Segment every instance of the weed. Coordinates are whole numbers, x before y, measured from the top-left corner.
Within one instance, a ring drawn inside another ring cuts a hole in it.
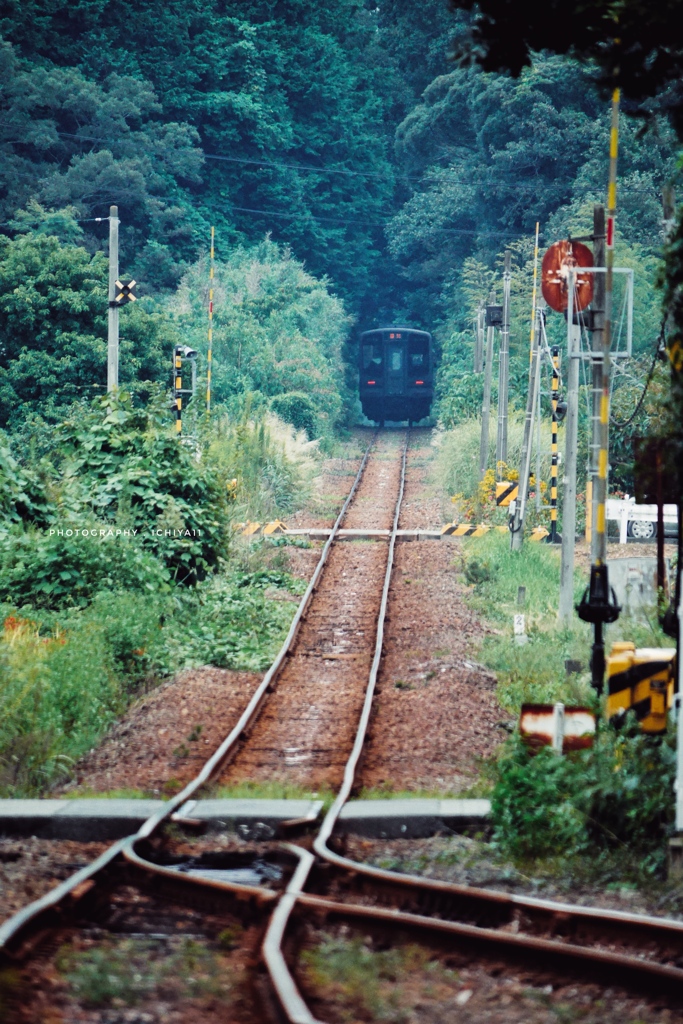
[[[173,757],[180,759],[184,758],[188,756],[190,752],[188,747],[184,744],[179,744],[172,752]]]
[[[187,738],[189,742],[197,742],[199,739],[203,730],[203,725],[199,724],[195,725],[193,729]]]
[[[413,690],[414,686],[409,682],[402,680],[397,680],[394,685],[396,689],[403,690]]]
[[[325,806],[329,806],[334,798],[334,793],[329,790],[312,791],[298,785],[274,780],[270,782],[257,782],[247,781],[229,786],[218,787],[211,795],[218,799],[240,799],[245,798],[307,800],[322,800]]]
[[[492,570],[490,565],[486,560],[473,558],[467,561],[465,568],[465,576],[468,582],[477,586],[490,581],[492,578]]]
[[[195,999],[205,997],[224,997],[232,986],[232,980],[221,958],[204,945],[186,938],[169,946],[152,940],[128,939],[108,941],[98,946],[80,950],[63,946],[56,956],[57,970],[64,975],[75,999],[84,1007],[136,1006],[153,996],[172,1000]]]
[[[457,975],[444,969],[439,961],[430,961],[428,952],[423,947],[408,945],[386,950],[376,950],[358,937],[342,937],[326,937],[315,949],[304,952],[301,957],[308,980],[342,1010],[343,1020],[356,1021],[360,1019],[401,1023],[411,1019],[411,1003],[434,994],[436,981],[451,986],[457,984]],[[416,993],[414,986],[403,988],[404,983],[414,979],[419,982]]]

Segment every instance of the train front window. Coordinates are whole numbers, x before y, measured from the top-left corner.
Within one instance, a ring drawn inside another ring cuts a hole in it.
[[[424,373],[428,371],[429,367],[429,353],[428,338],[417,335],[414,335],[409,338],[408,353],[409,365],[411,369],[417,372]]]
[[[383,363],[382,350],[382,343],[377,343],[363,344],[362,349],[362,365],[364,371],[376,373],[381,372]]]
[[[396,346],[391,346],[389,352],[389,364],[391,372],[398,372],[402,369],[403,361],[403,348]]]

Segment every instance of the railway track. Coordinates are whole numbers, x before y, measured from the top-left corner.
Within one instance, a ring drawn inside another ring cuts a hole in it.
[[[190,906],[195,915],[241,921],[255,949],[260,945],[275,999],[269,1006],[283,1019],[298,1024],[315,1024],[316,1019],[298,987],[294,962],[308,922],[345,922],[348,926],[382,934],[408,934],[440,948],[457,948],[484,959],[503,959],[562,976],[596,977],[602,982],[662,995],[683,1006],[683,922],[585,908],[445,883],[378,869],[344,857],[335,840],[335,828],[341,809],[352,792],[371,717],[374,689],[381,660],[384,627],[405,477],[407,436],[399,459],[386,456],[386,443],[374,441],[365,455],[276,661],[263,679],[238,722],[195,779],[134,835],[117,843],[87,867],[0,926],[0,954],[7,964],[19,962],[53,930],[90,922],[107,929],[125,920],[130,931],[140,915],[152,927],[163,906]],[[241,883],[220,878],[221,857],[210,853],[186,871],[188,856],[170,857],[162,833],[169,822],[193,828],[182,809],[208,781],[279,777],[337,793],[312,843],[283,843],[266,854],[276,882]],[[390,530],[388,543],[335,545],[336,532],[346,523]],[[380,518],[368,524],[368,509]]]

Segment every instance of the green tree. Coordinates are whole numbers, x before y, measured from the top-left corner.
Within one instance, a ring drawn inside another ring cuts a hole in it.
[[[214,294],[213,390],[216,402],[229,402],[231,396],[256,391],[271,399],[278,398],[277,412],[301,427],[302,403],[309,403],[307,428],[317,436],[328,435],[348,416],[351,399],[345,386],[341,351],[350,323],[341,300],[329,292],[328,282],[316,280],[290,252],[267,240],[252,248],[234,250],[228,260],[217,263]],[[206,305],[207,265],[202,261],[187,274],[176,299],[169,305],[178,318],[178,325],[198,351],[205,353],[207,345],[207,318]]]
[[[102,253],[90,254],[81,246],[62,242],[55,236],[32,232],[9,239],[0,237],[0,425],[13,425],[34,412],[53,422],[62,418],[65,406],[106,386],[107,334],[107,263]],[[164,381],[168,376],[171,349],[177,337],[162,314],[147,310],[140,303],[121,312],[120,380],[123,385],[139,381]]]

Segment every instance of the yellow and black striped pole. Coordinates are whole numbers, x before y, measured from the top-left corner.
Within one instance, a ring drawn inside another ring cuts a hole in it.
[[[551,472],[550,511],[551,523],[548,543],[557,543],[559,538],[557,532],[558,460],[558,419],[557,412],[559,389],[559,382],[560,352],[559,347],[553,346],[551,351],[552,359],[552,368],[551,402],[552,410],[551,441]]]
[[[214,276],[214,253],[215,229],[212,225],[211,230],[210,259],[209,286],[209,302],[208,317],[209,321],[208,332],[207,373],[207,381],[206,404],[207,415],[210,415],[211,409],[212,356],[213,328]]]
[[[615,89],[612,98],[606,238],[605,315],[603,335],[602,388],[599,405],[599,443],[596,474],[594,481],[595,521],[593,528],[595,534],[590,583],[577,609],[580,618],[594,624],[594,637],[591,660],[592,684],[598,693],[602,693],[605,673],[605,657],[603,631],[604,624],[615,621],[621,611],[609,587],[607,560],[606,509],[609,449],[610,375],[611,322],[612,318],[618,139],[618,126],[620,95],[619,89]]]
[[[176,347],[174,354],[174,391],[176,424],[176,433],[182,434],[182,358],[180,348]]]

